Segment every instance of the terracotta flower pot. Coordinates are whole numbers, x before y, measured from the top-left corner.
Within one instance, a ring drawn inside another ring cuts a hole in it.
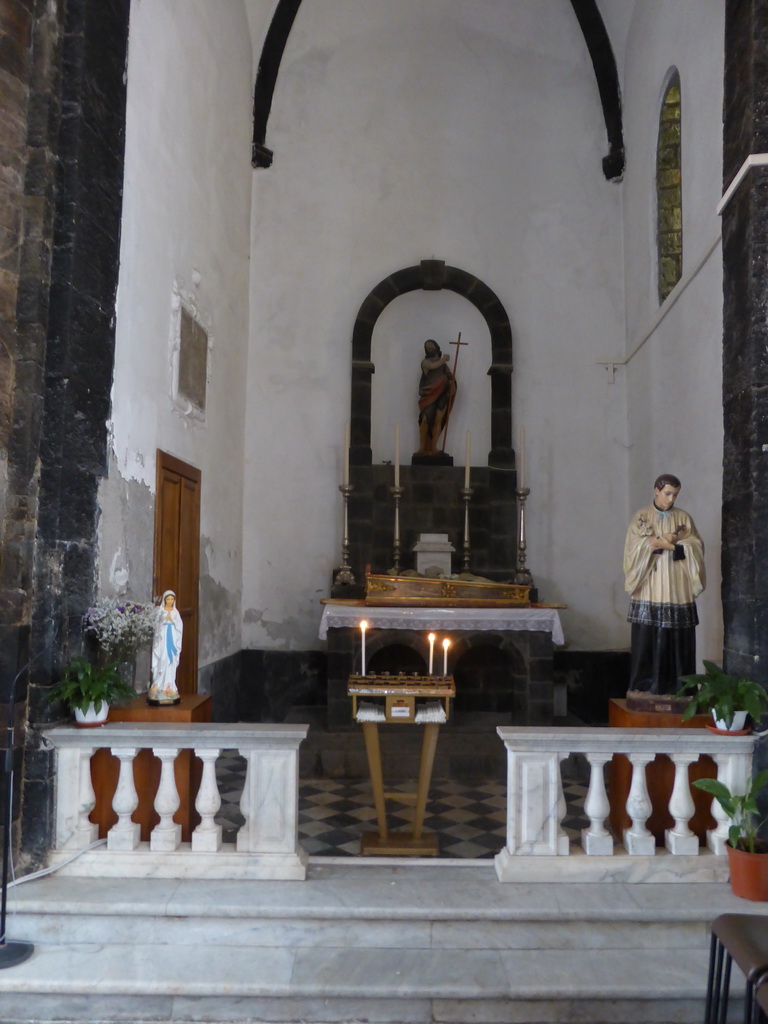
[[[754,901],[768,901],[768,841],[758,841],[755,853],[732,848],[730,844],[726,844],[728,854],[731,886],[734,895]]]

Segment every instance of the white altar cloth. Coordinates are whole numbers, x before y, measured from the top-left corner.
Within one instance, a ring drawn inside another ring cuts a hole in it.
[[[551,633],[553,644],[564,645],[564,635],[557,609],[542,608],[446,608],[345,605],[326,604],[323,609],[319,632],[320,639],[326,639],[328,628],[356,627],[362,619],[366,619],[370,628],[440,631],[459,630],[499,630],[542,631]]]

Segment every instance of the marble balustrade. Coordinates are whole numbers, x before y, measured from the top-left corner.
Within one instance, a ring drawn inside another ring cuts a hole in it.
[[[216,723],[154,724],[125,722],[89,729],[58,727],[45,731],[48,742],[56,749],[57,769],[54,863],[64,863],[73,851],[85,850],[98,839],[98,827],[88,819],[95,805],[90,762],[95,750],[108,748],[120,763],[118,784],[111,804],[119,819],[107,834],[106,845],[89,851],[68,869],[71,874],[87,873],[147,877],[182,877],[305,878],[307,858],[298,841],[298,750],[309,729],[307,725]],[[221,804],[216,775],[216,761],[223,750],[234,750],[246,759],[247,768],[240,808],[246,823],[237,832],[236,845],[222,845],[222,829],[214,820]],[[151,749],[161,763],[160,780],[153,807],[161,819],[151,832],[149,843],[140,841],[140,826],[131,820],[138,803],[132,763],[140,749]],[[202,776],[194,805],[201,818],[188,843],[181,842],[181,827],[172,820],[180,804],[173,764],[180,750],[191,749],[202,762]]]
[[[508,768],[507,845],[496,859],[497,875],[503,880],[520,880],[522,873],[513,866],[516,858],[567,857],[573,853],[582,855],[579,878],[592,879],[582,857],[624,859],[631,858],[696,858],[700,853],[699,841],[687,824],[695,812],[688,777],[688,766],[705,753],[717,764],[718,777],[732,792],[743,793],[751,773],[754,736],[719,735],[703,729],[669,730],[567,727],[554,729],[543,727],[498,727],[497,731],[506,746]],[[674,782],[668,807],[675,824],[665,832],[665,846],[657,851],[655,840],[645,824],[652,810],[644,767],[658,754],[667,754],[675,765]],[[580,846],[574,851],[562,824],[566,811],[560,763],[571,754],[583,754],[589,766],[589,782],[583,810],[589,826],[582,830]],[[603,768],[616,752],[626,755],[632,766],[632,780],[625,807],[631,822],[618,844],[605,825],[610,809]],[[712,813],[717,826],[707,832],[707,852],[723,860],[729,823],[717,800],[712,802]],[[667,859],[663,870],[675,872]],[[641,878],[636,870],[632,880],[650,880]]]
[[[305,725],[118,723],[91,730],[60,726],[46,731],[46,737],[57,753],[56,846],[50,860],[66,874],[125,877],[305,879],[307,856],[298,841],[298,749],[309,728]],[[708,731],[595,728],[500,727],[497,731],[508,752],[507,844],[495,860],[496,876],[502,881],[707,881],[727,878],[725,851],[728,823],[716,800],[711,809],[717,826],[708,832],[705,850],[687,825],[694,812],[687,767],[705,753],[716,762],[719,777],[733,792],[743,792],[752,769],[753,736],[723,736]],[[247,760],[247,773],[240,807],[245,819],[234,844],[221,844],[221,829],[214,820],[221,803],[216,778],[216,761],[221,751],[236,749]],[[89,763],[93,752],[108,747],[120,762],[120,775],[112,806],[118,817],[104,844],[69,863],[73,851],[84,851],[97,839],[97,827],[88,819],[95,803]],[[665,846],[658,849],[645,823],[652,812],[644,768],[659,753],[669,755],[676,768],[669,808],[674,824],[665,834]],[[203,762],[202,779],[194,804],[202,820],[185,844],[173,819],[179,801],[172,762],[181,749],[191,749]],[[147,842],[140,842],[139,826],[130,819],[138,803],[132,768],[138,750],[151,748],[161,763],[161,778],[154,805],[160,819]],[[562,826],[566,811],[560,763],[572,754],[583,754],[591,772],[583,811],[589,823],[574,847]],[[626,809],[631,822],[618,841],[605,826],[610,810],[603,769],[614,753],[625,753],[634,768]]]

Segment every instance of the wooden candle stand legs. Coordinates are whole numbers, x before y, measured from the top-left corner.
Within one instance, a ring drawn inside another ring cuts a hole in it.
[[[378,833],[364,833],[361,840],[361,854],[368,855],[439,856],[438,838],[433,834],[423,835],[423,826],[440,725],[434,722],[425,723],[423,736],[417,789],[415,793],[384,792],[378,726],[377,722],[363,722],[362,725],[377,818]],[[415,807],[412,833],[399,831],[390,833],[387,827],[385,802],[389,798]]]

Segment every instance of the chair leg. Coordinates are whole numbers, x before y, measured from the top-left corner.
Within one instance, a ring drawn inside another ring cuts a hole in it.
[[[717,975],[716,968],[716,958],[719,941],[716,935],[712,932],[710,944],[710,953],[708,969],[707,992],[706,999],[704,1020],[705,1024],[715,1024],[716,1017],[715,1004],[715,984]]]

